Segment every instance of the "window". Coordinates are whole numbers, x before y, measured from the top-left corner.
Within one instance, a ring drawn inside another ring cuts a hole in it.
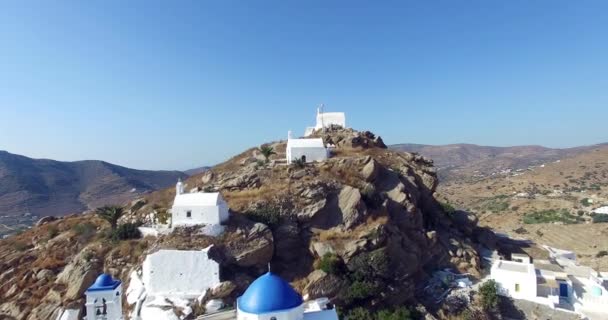
[[[520,290],[520,284],[516,283],[515,286],[515,292],[519,292]]]
[[[192,213],[189,209],[186,213],[186,217],[189,218],[191,218],[192,214]]]

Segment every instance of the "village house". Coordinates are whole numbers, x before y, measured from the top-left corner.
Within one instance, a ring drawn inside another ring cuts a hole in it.
[[[176,185],[176,194],[171,211],[172,227],[181,226],[189,226],[205,224],[218,225],[226,221],[229,217],[229,209],[227,204],[219,192],[210,192],[212,193],[199,192],[185,193],[183,184],[180,179]]]
[[[321,129],[326,128],[333,126],[339,126],[343,128],[346,128],[345,112],[323,112],[322,108],[318,108],[316,118],[316,125],[313,127],[306,127],[304,136],[307,137],[316,131]]]
[[[498,293],[502,295],[518,299],[531,299],[535,298],[537,294],[536,275],[534,265],[528,262],[523,262],[500,260],[496,260],[492,266],[491,271],[491,277],[499,284]]]
[[[286,159],[288,164],[290,164],[295,160],[300,160],[305,163],[326,160],[328,157],[328,151],[324,144],[323,140],[320,138],[314,138],[294,139],[291,132],[289,130],[286,151]]]
[[[593,213],[598,214],[604,214],[608,215],[608,206],[602,206],[604,207],[600,207],[594,210],[593,209]]]
[[[512,261],[500,260],[494,261],[491,270],[491,278],[497,282],[499,294],[517,299],[523,299],[548,306],[552,308],[558,308],[576,312],[583,315],[587,312],[595,312],[608,309],[608,294],[606,280],[596,271],[589,267],[579,265],[576,261],[576,256],[574,252],[543,246],[549,252],[550,260],[537,260],[533,262],[529,256],[522,254],[512,254]]]

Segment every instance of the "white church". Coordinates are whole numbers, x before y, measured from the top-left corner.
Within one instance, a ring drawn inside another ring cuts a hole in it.
[[[85,303],[86,315],[85,320],[123,320],[122,307],[122,284],[120,280],[113,279],[111,275],[105,273],[98,276],[95,282],[85,291],[86,299]]]
[[[204,224],[217,225],[221,224],[229,218],[229,209],[227,204],[219,192],[210,192],[212,193],[198,192],[188,193],[184,192],[184,185],[180,178],[176,185],[176,194],[171,211],[172,223],[172,227],[181,226],[191,226]]]
[[[346,129],[346,117],[344,112],[324,112],[322,108],[317,108],[316,123],[315,127],[307,127],[305,130],[304,136],[307,137],[311,135],[314,132],[321,129],[329,127],[333,125],[339,126]]]
[[[312,138],[294,139],[291,132],[289,130],[286,151],[286,159],[288,164],[290,164],[295,160],[301,160],[305,163],[320,161],[322,161],[328,158],[328,150],[325,146],[322,138]]]

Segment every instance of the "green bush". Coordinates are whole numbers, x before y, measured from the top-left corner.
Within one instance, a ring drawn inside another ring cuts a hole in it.
[[[482,307],[486,310],[491,310],[497,307],[498,301],[498,297],[497,293],[498,289],[496,282],[493,280],[488,280],[480,286],[479,291],[480,296],[481,294],[481,301]]]
[[[608,215],[604,214],[596,214],[598,215],[593,216],[593,223],[604,223],[608,222]]]
[[[270,204],[266,203],[250,211],[246,212],[247,216],[254,221],[262,223],[272,227],[277,225],[280,221],[280,217],[279,210]]]
[[[26,243],[21,241],[16,241],[12,243],[12,245],[13,249],[17,251],[23,251],[27,250],[30,246]]]
[[[366,281],[361,281],[357,280],[352,283],[348,288],[344,298],[348,305],[356,302],[361,301],[373,296],[377,293],[378,289],[376,285],[370,282]]]
[[[592,205],[592,201],[588,198],[585,198],[580,201],[580,202],[583,206],[587,207]]]
[[[411,313],[407,308],[403,307],[400,307],[392,311],[388,310],[380,310],[376,315],[375,319],[378,320],[408,320],[413,319],[413,317]]]
[[[523,224],[533,224],[546,223],[561,222],[567,224],[572,224],[577,223],[583,220],[583,219],[577,216],[573,215],[566,209],[554,210],[556,209],[549,209],[545,210],[537,211],[525,214],[523,218]]]
[[[348,313],[347,318],[349,320],[369,320],[373,319],[372,314],[367,310],[361,307],[358,307],[353,309]]]
[[[597,259],[598,258],[602,258],[600,257],[608,256],[608,251],[604,250],[600,251],[596,254]]]
[[[386,278],[389,277],[390,270],[389,265],[389,259],[385,249],[383,248],[371,252],[359,254],[351,259],[348,264],[348,268],[352,273],[352,278],[355,280],[366,280],[371,281],[378,277]]]
[[[59,233],[59,231],[57,227],[55,226],[49,226],[49,227],[47,231],[48,235],[48,239],[52,239],[58,235]]]
[[[329,274],[339,274],[340,272],[340,268],[341,262],[337,255],[327,252],[321,259],[319,263],[319,269],[320,269]]]
[[[440,204],[443,210],[446,214],[451,214],[455,212],[456,211],[455,207],[454,207],[449,203],[440,202]]]
[[[112,238],[116,240],[121,240],[136,239],[141,238],[141,233],[138,228],[138,225],[134,223],[127,223],[120,225],[114,232],[113,231]]]
[[[93,224],[89,222],[86,222],[81,224],[77,224],[72,227],[73,232],[75,233],[78,238],[79,243],[80,242],[85,242],[93,236],[96,232],[97,227]]]

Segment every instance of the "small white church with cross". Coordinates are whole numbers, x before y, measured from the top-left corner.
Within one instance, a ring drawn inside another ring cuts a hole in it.
[[[190,226],[206,224],[211,225],[219,225],[229,219],[229,207],[219,192],[198,192],[186,193],[184,190],[184,185],[180,178],[176,185],[176,194],[171,211],[171,221],[172,227],[181,226]]]
[[[316,123],[315,127],[307,127],[305,130],[304,137],[307,137],[311,135],[316,131],[333,126],[339,126],[346,129],[346,117],[344,112],[324,112],[323,110],[324,106],[322,104],[321,107],[317,108]]]

